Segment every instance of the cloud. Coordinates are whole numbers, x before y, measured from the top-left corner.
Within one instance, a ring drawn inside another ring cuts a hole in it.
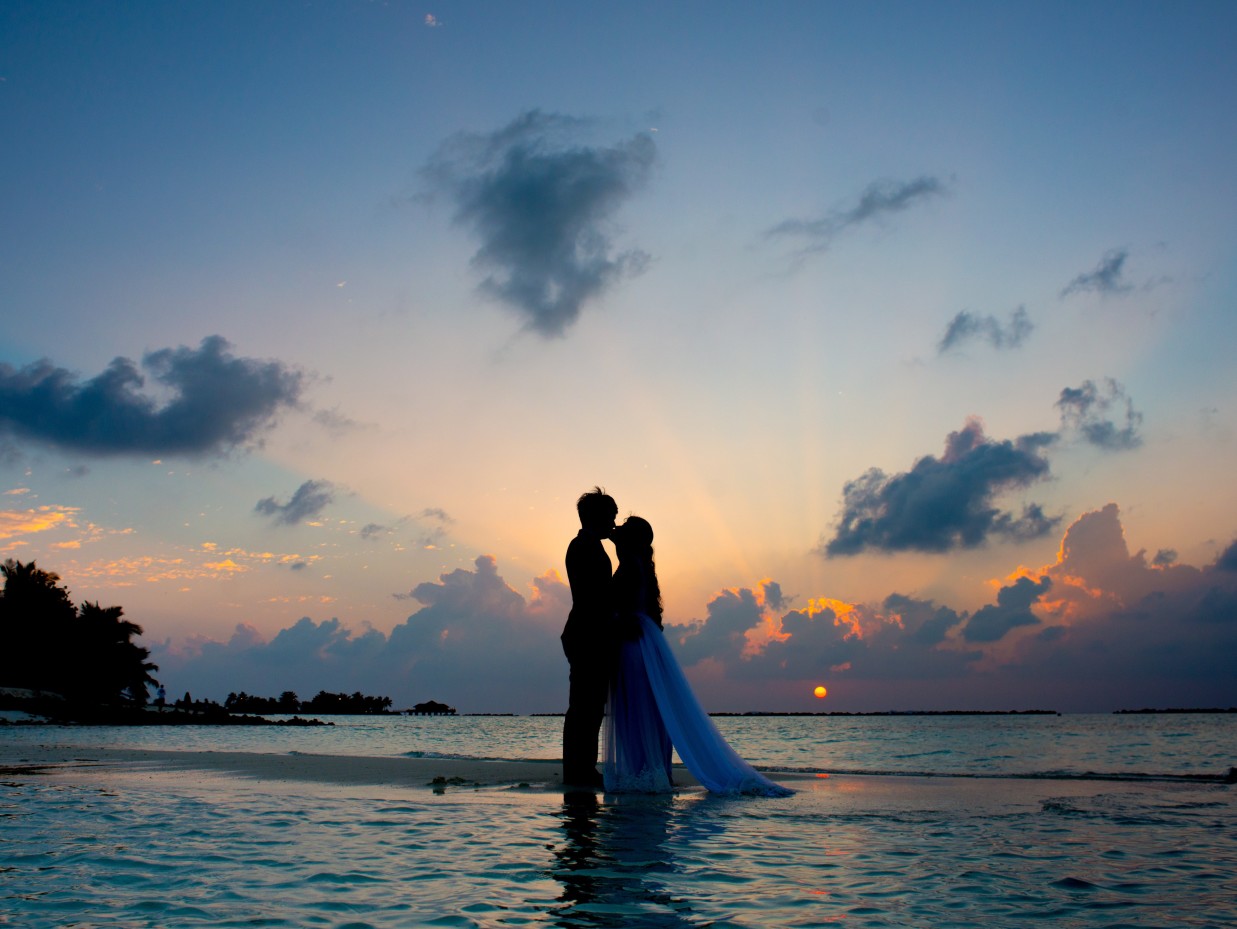
[[[347,434],[364,428],[359,422],[336,409],[317,409],[312,416],[312,420],[335,437],[341,437]]]
[[[481,243],[471,262],[486,273],[481,289],[517,312],[529,329],[545,337],[562,336],[577,319],[583,307],[621,279],[642,271],[650,257],[639,249],[616,253],[610,235],[610,221],[619,208],[646,184],[657,156],[652,136],[644,132],[604,148],[581,142],[589,126],[582,120],[532,109],[495,133],[462,133],[445,142],[423,170],[434,189],[446,192],[454,201],[456,221],[471,231]]]
[[[938,352],[943,353],[975,338],[986,341],[997,350],[1019,348],[1034,328],[1024,307],[1020,306],[1011,313],[1009,324],[1004,328],[994,315],[982,316],[961,310],[950,322],[938,345]]]
[[[1134,693],[1153,682],[1172,682],[1177,693],[1204,692],[1209,684],[1233,694],[1237,673],[1230,658],[1237,648],[1237,579],[1218,562],[1202,569],[1180,564],[1158,564],[1142,550],[1130,554],[1116,503],[1082,515],[1065,533],[1056,561],[1029,575],[1052,582],[1051,590],[1040,594],[1035,610],[1046,625],[1045,634],[1029,636],[1006,660],[1006,666],[1025,675],[1054,679],[1080,676]],[[1189,697],[1177,696],[1178,706],[1189,702]]]
[[[1176,563],[1178,559],[1178,554],[1176,550],[1172,549],[1160,549],[1156,554],[1151,563],[1158,567],[1166,567]]]
[[[252,627],[240,626],[227,644],[197,637],[174,647],[169,641],[153,648],[169,691],[224,695],[233,690],[273,696],[291,688],[304,698],[325,690],[392,696],[398,709],[432,698],[468,711],[552,712],[566,709],[567,667],[558,639],[570,605],[570,591],[553,571],[534,579],[527,597],[505,583],[492,556],[480,556],[471,570],[459,569],[417,586],[411,595],[424,605],[386,635],[370,627],[353,631],[337,618],[317,622],[306,616],[267,641]]]
[[[1052,585],[1051,579],[1046,577],[1038,581],[1025,577],[1019,577],[1012,585],[1004,586],[998,592],[997,604],[983,607],[970,618],[962,629],[962,637],[969,642],[992,642],[1000,640],[1011,630],[1020,626],[1035,625],[1041,622],[1030,609]]]
[[[1115,503],[1080,516],[1065,532],[1055,561],[1038,569],[1020,568],[998,586],[996,601],[971,613],[896,592],[877,605],[813,598],[803,608],[782,612],[761,601],[761,586],[724,591],[708,604],[706,619],[666,630],[688,672],[707,688],[706,705],[731,705],[738,694],[779,696],[797,706],[816,683],[828,680],[833,697],[845,694],[858,703],[846,708],[891,708],[890,694],[902,694],[907,706],[953,708],[1050,706],[1067,710],[1097,711],[1129,706],[1229,705],[1237,679],[1231,656],[1237,648],[1237,542],[1213,564],[1201,569],[1149,560],[1145,551],[1130,553]]]
[[[326,480],[308,480],[299,486],[287,503],[278,503],[273,496],[261,499],[255,506],[255,512],[272,517],[274,523],[278,525],[295,525],[316,517],[330,504],[334,502],[336,494],[335,485]]]
[[[804,241],[803,255],[826,250],[837,235],[847,229],[873,221],[879,221],[889,215],[902,212],[918,203],[946,193],[946,186],[940,179],[930,176],[922,176],[910,181],[879,180],[872,183],[863,191],[855,205],[847,209],[835,210],[817,219],[788,219],[770,228],[764,235],[768,238],[785,236]]]
[[[721,592],[708,605],[705,620],[680,626],[667,626],[666,632],[685,668],[719,666],[726,682],[818,681],[825,678],[926,680],[965,676],[983,653],[953,641],[942,647],[948,633],[966,619],[949,608],[899,594],[891,595],[882,605],[870,606],[826,598],[813,598],[803,607],[788,611],[786,601],[775,603],[763,593],[776,583],[765,581],[753,588],[738,588]],[[727,699],[724,684],[717,684],[713,700]]]
[[[690,665],[707,657],[730,663],[740,658],[749,647],[747,631],[758,628],[767,612],[784,604],[780,586],[771,581],[764,581],[752,588],[738,588],[721,591],[707,606],[705,621],[679,631],[680,645],[679,655],[682,663]]]
[[[1123,280],[1124,266],[1129,254],[1126,249],[1114,249],[1105,254],[1094,270],[1079,274],[1064,287],[1060,293],[1061,299],[1076,293],[1091,291],[1106,295],[1118,294],[1127,292],[1133,288]]]
[[[62,506],[41,506],[36,508],[21,510],[0,510],[0,541],[12,538],[51,530],[63,527],[74,527],[74,517],[79,512],[79,508]]]
[[[702,620],[666,627],[666,635],[705,706],[711,709],[820,709],[809,695],[817,683],[829,684],[829,709],[1000,709],[1036,707],[1092,712],[1128,706],[1228,705],[1237,686],[1237,543],[1210,566],[1164,565],[1128,548],[1115,503],[1081,515],[1065,532],[1054,561],[1037,569],[1020,567],[997,585],[996,601],[969,612],[914,595],[894,592],[876,604],[815,597],[798,607],[773,579],[721,591],[708,601]],[[250,626],[239,626],[227,643],[198,638],[152,648],[169,691],[222,697],[232,690],[274,695],[288,688],[309,697],[321,689],[392,696],[398,708],[432,698],[468,711],[550,712],[565,708],[568,669],[557,640],[570,605],[570,589],[554,571],[535,578],[523,594],[504,580],[492,556],[480,556],[470,568],[455,570],[415,587],[408,596],[421,605],[387,635],[365,625],[352,630],[339,619],[301,619],[267,640]]]
[[[925,647],[933,647],[945,641],[949,630],[959,625],[963,617],[950,608],[936,605],[930,601],[919,600],[905,595],[895,593],[888,596],[882,605],[889,614],[898,616],[900,625],[909,641]]]
[[[104,372],[87,381],[79,381],[74,374],[45,360],[17,369],[0,363],[0,433],[49,445],[60,450],[92,455],[190,455],[219,454],[254,441],[282,410],[298,405],[305,376],[281,363],[233,356],[225,339],[211,335],[196,350],[185,347],[148,352],[140,362],[146,378],[129,358],[117,357]],[[158,386],[158,398],[140,393],[148,378]]]
[[[1237,572],[1237,541],[1233,541],[1218,558],[1216,564],[1216,569],[1228,572]]]
[[[1144,417],[1135,410],[1123,386],[1113,379],[1105,378],[1102,389],[1089,379],[1076,388],[1063,388],[1056,405],[1061,411],[1062,429],[1076,431],[1089,443],[1109,451],[1131,450],[1143,443],[1138,431]],[[1119,425],[1107,416],[1114,407],[1124,408],[1123,424]]]
[[[993,506],[994,498],[1004,491],[1027,486],[1048,476],[1050,466],[1041,451],[1055,440],[1053,434],[1039,433],[999,442],[986,439],[980,419],[971,417],[962,429],[947,436],[944,454],[939,459],[929,455],[918,460],[908,472],[888,476],[876,467],[844,486],[842,510],[834,536],[819,549],[827,557],[854,555],[865,550],[939,552],[982,546],[993,536],[1022,540],[1039,537],[1051,531],[1059,520],[1046,516],[1037,504],[1027,505],[1019,517]]]
[[[433,523],[419,538],[417,544],[426,549],[436,548],[448,535],[448,526],[454,523],[454,519],[447,514],[445,510],[431,507],[425,509],[419,514],[419,518]]]

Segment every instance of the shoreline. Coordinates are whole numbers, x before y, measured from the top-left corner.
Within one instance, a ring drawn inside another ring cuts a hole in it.
[[[599,789],[564,787],[560,761],[355,756],[284,753],[49,746],[0,746],[0,780],[15,784],[79,787],[119,795],[140,806],[145,791],[205,793],[217,797],[250,796],[261,806],[261,797],[318,796],[361,802],[379,801],[409,804],[464,803],[531,803],[549,810],[593,810],[670,803],[711,808],[716,804],[740,804],[734,809],[776,809],[786,804],[823,815],[910,815],[1004,817],[1097,802],[1146,803],[1172,797],[1176,802],[1233,804],[1230,784],[1200,781],[1055,779],[907,774],[895,776],[861,773],[811,773],[765,769],[766,775],[794,792],[783,798],[717,796],[707,791],[681,765],[674,766],[675,791],[662,794],[612,794]]]
[[[381,787],[405,790],[515,789],[547,793],[576,791],[563,783],[560,760],[458,758],[454,757],[372,756],[308,753],[154,749],[118,747],[80,747],[56,745],[0,745],[0,775],[16,776],[58,774],[186,774],[194,772],[272,784],[297,782],[344,787]],[[938,789],[950,784],[961,790],[1042,792],[1054,789],[1089,789],[1100,786],[1231,786],[1237,783],[1237,766],[1225,772],[1181,774],[1117,773],[990,773],[904,771],[820,771],[765,769],[763,774],[796,791],[823,789],[848,790],[883,782],[885,789]],[[676,793],[707,793],[684,765],[676,764],[673,771]]]
[[[501,760],[391,756],[359,756],[299,753],[271,753],[232,751],[188,751],[155,749],[0,745],[0,774],[43,773],[86,768],[131,771],[198,771],[262,781],[290,781],[331,784],[339,786],[380,786],[441,791],[448,788],[505,787],[547,791],[564,790],[561,761]],[[680,788],[696,788],[701,786],[683,766],[675,765],[673,778]],[[791,778],[778,772],[777,778]]]

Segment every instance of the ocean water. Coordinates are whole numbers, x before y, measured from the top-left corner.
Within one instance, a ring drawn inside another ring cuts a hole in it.
[[[715,724],[744,757],[762,769],[816,773],[912,774],[977,776],[1160,775],[1219,775],[1237,764],[1237,714],[1075,715],[714,717]],[[561,756],[562,717],[487,717],[327,716],[335,725],[319,727],[120,727],[0,726],[0,745],[45,744],[79,747],[119,747],[195,751],[298,752],[312,754],[553,760]]]
[[[612,926],[1103,927],[1230,927],[1237,924],[1237,787],[1219,781],[1237,755],[1237,718],[1230,716],[792,717],[718,719],[734,746],[761,767],[830,776],[801,778],[789,799],[721,798],[691,790],[668,797],[566,797],[551,791],[499,787],[445,791],[255,781],[189,771],[72,767],[48,773],[7,772],[0,777],[0,925],[27,927],[219,927]],[[0,732],[6,758],[20,758],[23,745],[71,745],[83,759],[96,746],[464,757],[554,758],[561,721],[555,718],[344,719],[327,729],[119,729],[5,726]]]

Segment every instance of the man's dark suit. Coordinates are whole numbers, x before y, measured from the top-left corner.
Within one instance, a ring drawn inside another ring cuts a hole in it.
[[[603,718],[614,657],[611,591],[612,564],[600,540],[582,529],[567,547],[566,565],[573,603],[561,639],[570,667],[569,703],[564,722],[563,739],[564,781],[570,784],[593,785],[598,777],[596,768],[600,728]]]

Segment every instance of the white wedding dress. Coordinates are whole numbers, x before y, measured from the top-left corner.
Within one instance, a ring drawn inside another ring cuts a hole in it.
[[[712,793],[769,796],[786,796],[794,792],[773,782],[741,758],[723,738],[697,700],[660,627],[645,614],[636,613],[641,635],[621,644],[617,670],[611,688],[605,726],[604,783],[606,792],[666,792],[672,789],[670,766],[672,745],[693,775]]]

